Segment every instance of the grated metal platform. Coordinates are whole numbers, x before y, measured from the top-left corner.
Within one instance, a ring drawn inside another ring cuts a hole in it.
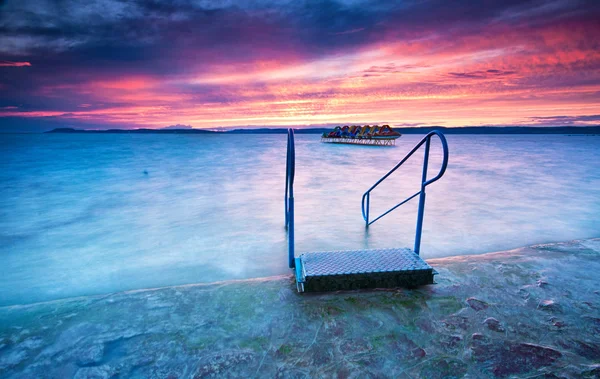
[[[314,292],[370,288],[412,287],[433,283],[433,275],[436,274],[435,270],[410,249],[406,248],[397,249],[387,249],[320,252],[304,253],[295,259],[297,288],[299,292]]]

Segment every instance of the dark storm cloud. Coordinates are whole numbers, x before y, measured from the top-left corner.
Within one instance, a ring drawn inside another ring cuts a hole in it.
[[[179,1],[167,4],[155,1],[143,0],[127,2],[103,0],[83,4],[71,1],[59,1],[46,4],[28,1],[7,1],[0,17],[0,32],[5,38],[0,44],[0,54],[10,56],[29,56],[37,60],[48,54],[61,56],[63,62],[91,63],[99,59],[117,64],[135,62],[141,70],[168,72],[184,69],[185,63],[199,65],[203,62],[170,61],[173,52],[182,59],[201,59],[205,62],[244,61],[258,56],[307,58],[360,47],[365,44],[389,38],[418,38],[441,33],[452,35],[489,26],[488,22],[501,19],[512,23],[525,16],[540,17],[539,22],[547,22],[547,13],[558,8],[578,9],[568,2],[504,1],[451,3],[439,0],[397,3],[388,1],[348,2],[327,0],[276,2],[189,2]]]

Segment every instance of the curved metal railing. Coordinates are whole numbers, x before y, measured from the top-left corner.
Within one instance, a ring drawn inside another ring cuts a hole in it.
[[[285,197],[285,226],[288,232],[288,261],[290,269],[295,267],[294,242],[294,203],[293,188],[295,172],[295,156],[294,133],[292,128],[288,129],[287,146],[286,176]]]
[[[416,230],[415,245],[414,252],[419,255],[425,200],[425,187],[441,178],[444,174],[446,170],[448,162],[448,146],[445,136],[440,131],[432,131],[425,136],[399,163],[380,179],[370,188],[365,192],[362,198],[362,215],[367,227],[407,202],[420,195]],[[425,145],[425,152],[421,184],[421,189],[419,191],[388,210],[371,221],[369,219],[370,192],[394,172],[412,156],[424,143]],[[433,136],[438,136],[442,144],[443,152],[443,160],[441,168],[439,172],[434,178],[427,180],[427,172],[429,156],[430,142]]]

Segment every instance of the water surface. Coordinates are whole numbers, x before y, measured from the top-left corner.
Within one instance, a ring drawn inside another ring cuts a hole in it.
[[[288,273],[283,203],[286,135],[53,135],[0,135],[0,305],[35,302],[59,298],[179,284],[266,276]],[[421,255],[426,258],[503,250],[539,243],[600,236],[600,138],[588,136],[532,135],[497,136],[449,135],[450,161],[446,175],[428,188]],[[399,161],[421,137],[409,135],[401,138],[395,148],[321,144],[317,135],[297,135],[296,202],[296,251],[332,250],[413,246],[417,199],[365,229],[359,201],[365,190]],[[372,214],[381,213],[418,189],[422,153],[418,155],[372,193]],[[440,164],[439,144],[433,144],[430,176],[435,175]]]

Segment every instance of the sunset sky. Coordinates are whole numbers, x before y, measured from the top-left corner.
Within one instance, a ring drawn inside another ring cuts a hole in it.
[[[182,0],[165,3],[147,0],[49,1],[0,0],[0,131],[43,131],[58,127],[99,129],[116,128],[160,128],[178,124],[201,128],[244,126],[298,126],[355,123],[387,123],[398,126],[440,125],[445,126],[488,125],[600,125],[600,1],[448,1],[444,0],[398,1],[325,0],[237,1]]]

